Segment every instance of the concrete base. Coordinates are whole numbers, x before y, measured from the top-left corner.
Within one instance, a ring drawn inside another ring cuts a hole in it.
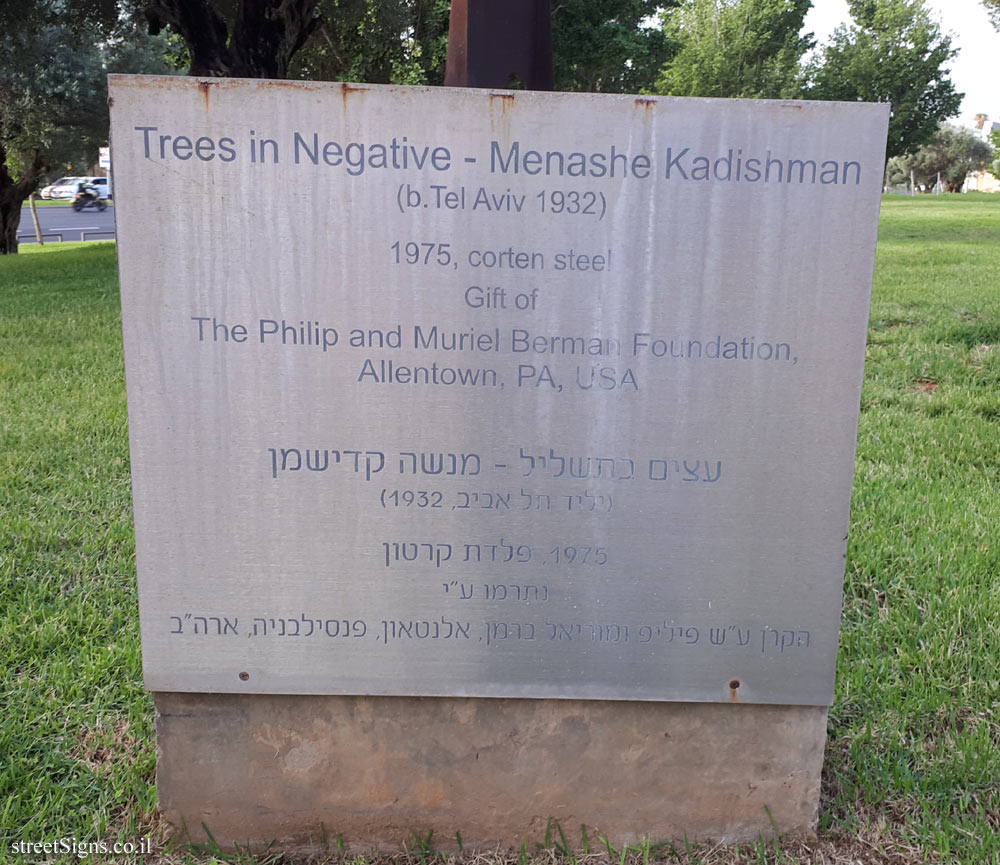
[[[338,836],[355,849],[399,850],[402,844],[433,829],[435,845],[448,850],[459,831],[466,849],[516,847],[544,840],[548,820],[558,820],[571,843],[579,843],[581,823],[592,839],[603,834],[617,844],[669,838],[734,841],[781,833],[812,835],[817,817],[827,712],[826,708],[758,705],[448,698],[301,696],[156,693],[160,811],[170,826],[193,840],[205,840],[203,823],[220,844],[276,845],[273,849],[336,846]]]

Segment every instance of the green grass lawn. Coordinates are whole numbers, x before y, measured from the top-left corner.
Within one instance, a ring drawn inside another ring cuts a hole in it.
[[[5,835],[0,857],[9,854],[9,840],[70,836],[86,838],[133,834],[155,804],[151,700],[142,691],[137,627],[126,414],[114,244],[23,247],[25,254],[0,260],[0,637],[2,665],[2,717],[0,721],[0,829]]]
[[[836,702],[831,711],[819,841],[806,844],[782,840],[729,849],[685,848],[625,852],[624,859],[693,863],[956,863],[1000,865],[1000,196],[894,197],[884,200],[861,419]],[[24,255],[0,259],[0,826],[0,861],[38,862],[11,851],[11,842],[60,838],[130,840],[156,833],[152,703],[141,687],[124,380],[114,244],[23,246]],[[166,859],[212,861],[212,854],[174,850]],[[403,858],[418,862],[434,853],[419,843]]]

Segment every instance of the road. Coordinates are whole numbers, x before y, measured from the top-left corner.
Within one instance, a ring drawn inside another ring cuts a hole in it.
[[[58,237],[50,235],[61,234],[63,241],[96,240],[108,240],[115,238],[114,208],[111,204],[103,213],[92,207],[75,213],[69,203],[55,205],[37,206],[37,212],[46,243],[58,241]],[[29,206],[23,206],[21,212],[21,219],[18,231],[18,238],[21,243],[37,242]]]

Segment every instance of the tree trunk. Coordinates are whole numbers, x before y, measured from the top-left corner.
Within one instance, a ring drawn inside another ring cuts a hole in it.
[[[207,0],[148,0],[143,8],[152,35],[156,35],[162,27],[168,26],[185,40],[191,56],[189,75],[203,77],[286,78],[291,59],[321,22],[314,14],[319,0],[244,0],[236,6],[236,14],[230,25]]]
[[[17,230],[19,226],[22,204],[34,190],[46,167],[37,150],[33,153],[31,165],[20,179],[15,182],[9,172],[6,163],[7,151],[0,141],[0,255],[14,254],[18,252]]]
[[[231,75],[238,77],[253,77],[277,79],[287,78],[291,59],[321,22],[314,14],[319,0],[257,0],[257,2],[243,2],[233,28],[230,46],[234,61]]]
[[[44,241],[37,212],[36,200],[34,192],[29,195],[29,205],[36,234],[36,238],[39,245],[44,245]]]
[[[18,248],[17,233],[20,221],[22,199],[13,194],[13,187],[0,190],[0,255],[17,254]]]

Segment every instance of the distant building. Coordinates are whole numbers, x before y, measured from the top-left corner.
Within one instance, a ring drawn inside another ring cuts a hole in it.
[[[975,115],[974,125],[974,129],[977,135],[982,139],[988,141],[992,132],[1000,129],[1000,122],[990,122],[987,114],[980,113]]]

